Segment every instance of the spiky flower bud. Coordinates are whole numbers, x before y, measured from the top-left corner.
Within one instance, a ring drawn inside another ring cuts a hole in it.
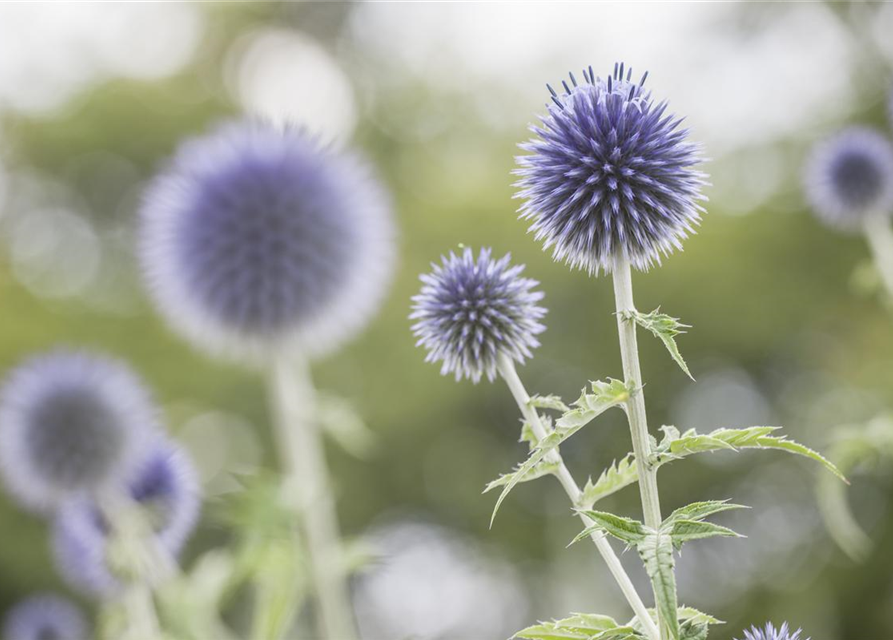
[[[863,127],[851,127],[820,143],[814,149],[808,162],[805,177],[806,195],[818,218],[833,228],[845,231],[861,231],[867,218],[878,215],[885,216],[893,213],[893,147],[887,138],[878,132]]]
[[[78,607],[68,600],[55,594],[46,593],[30,597],[15,605],[7,614],[4,621],[2,637],[6,640],[87,640],[90,636],[89,627],[86,620]]]
[[[645,270],[681,244],[700,219],[703,209],[699,203],[705,175],[695,168],[701,160],[698,146],[688,141],[688,130],[680,127],[681,119],[666,113],[666,102],[655,103],[643,87],[647,72],[637,84],[621,63],[606,80],[594,76],[591,66],[583,75],[585,82],[579,85],[572,73],[562,95],[548,87],[553,96],[541,125],[530,128],[537,137],[520,146],[531,154],[518,157],[518,197],[522,198],[521,218],[533,221],[530,229],[556,259],[591,273],[612,271],[615,257],[625,257],[639,270]]]
[[[191,461],[179,447],[166,442],[157,443],[127,485],[131,497],[140,507],[152,526],[158,545],[175,557],[182,548],[195,526],[200,508],[200,495],[197,478]],[[63,577],[71,586],[99,596],[108,595],[121,584],[108,565],[108,545],[109,525],[94,501],[83,499],[70,501],[61,507],[55,519],[52,542],[57,568]]]
[[[432,264],[433,272],[420,276],[423,286],[420,293],[413,297],[413,311],[409,318],[416,320],[412,328],[420,346],[428,350],[426,362],[442,361],[441,374],[454,373],[456,380],[467,378],[477,383],[485,373],[492,382],[496,375],[497,355],[502,352],[521,363],[539,343],[535,336],[546,329],[540,322],[547,310],[537,305],[544,295],[534,289],[539,282],[521,276],[524,265],[510,265],[510,254],[494,261],[489,248],[482,249],[476,260],[471,248],[465,248],[459,257],[452,253],[439,264]]]
[[[208,136],[183,143],[170,165],[149,188],[142,207],[141,258],[144,273],[157,305],[173,327],[196,344],[213,353],[257,361],[294,344],[308,355],[320,355],[341,344],[364,326],[378,306],[390,280],[394,258],[394,229],[387,196],[366,165],[353,156],[321,149],[313,138],[295,129],[280,130],[257,122],[229,123]]]
[[[744,631],[744,636],[742,640],[801,640],[800,635],[802,630],[791,632],[787,623],[783,623],[781,627],[776,629],[771,623],[767,623],[766,626],[761,629],[755,626],[748,630]]]
[[[101,356],[78,352],[59,351],[29,359],[10,374],[0,394],[0,472],[10,493],[25,507],[40,512],[51,511],[70,496],[81,493],[95,494],[122,481],[138,461],[144,441],[156,432],[156,410],[138,379],[123,363]]]

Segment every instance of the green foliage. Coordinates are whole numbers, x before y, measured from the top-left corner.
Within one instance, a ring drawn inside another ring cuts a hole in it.
[[[514,638],[521,638],[529,640],[642,640],[646,638],[630,624],[624,625],[617,623],[614,619],[607,616],[595,614],[581,614],[577,613],[565,619],[548,622],[542,622],[524,629],[515,634]]]
[[[541,396],[535,395],[529,399],[528,404],[535,409],[545,409],[558,411],[563,413],[569,411],[569,408],[558,395]]]
[[[680,640],[702,640],[707,638],[709,626],[724,624],[723,622],[694,608],[682,606],[677,609],[677,617],[679,622],[680,636]],[[637,618],[630,623],[637,631],[641,631],[641,625]],[[648,611],[650,611],[656,621],[656,616],[653,609]]]
[[[650,580],[656,601],[657,607],[661,613],[661,619],[673,638],[679,638],[679,624],[677,616],[677,601],[676,584],[674,575],[675,563],[673,555],[674,544],[670,535],[662,530],[655,531],[651,530],[637,547],[638,551]]]
[[[592,508],[596,502],[638,481],[638,473],[636,468],[634,455],[630,453],[619,461],[615,461],[611,466],[604,470],[595,483],[589,478],[583,490],[580,502],[582,508]]]
[[[529,457],[513,471],[503,475],[487,485],[485,493],[499,486],[503,487],[492,514],[490,524],[492,526],[499,508],[506,497],[517,484],[550,474],[556,469],[559,463],[554,457],[550,460],[546,458],[564,442],[599,415],[610,408],[621,405],[629,398],[632,392],[623,381],[610,379],[606,382],[596,381],[591,383],[592,393],[582,392],[580,398],[558,419],[554,429],[548,428],[546,437],[536,442],[531,429],[522,430],[522,440],[529,440],[533,445]],[[541,398],[536,402],[543,402],[554,408],[565,405],[550,395],[547,400]]]
[[[691,326],[680,323],[678,319],[662,313],[659,308],[649,313],[645,314],[635,310],[628,310],[621,312],[621,317],[627,321],[634,321],[643,328],[649,331],[662,342],[673,359],[689,378],[694,379],[675,342],[675,337],[685,332]]]

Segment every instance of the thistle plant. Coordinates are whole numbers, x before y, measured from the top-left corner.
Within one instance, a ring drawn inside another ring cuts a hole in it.
[[[182,144],[167,169],[158,176],[146,194],[142,211],[141,258],[145,279],[159,310],[177,332],[209,354],[246,363],[267,374],[278,447],[288,477],[282,490],[302,534],[311,568],[318,610],[319,636],[349,640],[356,635],[350,606],[331,481],[328,476],[320,430],[320,406],[310,378],[310,360],[330,353],[358,332],[368,322],[387,289],[393,265],[394,229],[386,194],[364,163],[353,155],[324,149],[307,133],[294,129],[278,129],[256,121],[225,124],[210,134]]]
[[[90,629],[86,619],[78,607],[67,599],[53,593],[42,593],[28,598],[15,605],[4,617],[2,637],[6,640],[84,640],[90,637]]]
[[[706,434],[665,425],[659,442],[648,428],[635,329],[640,326],[661,340],[677,364],[692,377],[674,339],[689,327],[663,312],[640,313],[633,303],[632,267],[645,272],[680,245],[700,221],[706,176],[698,168],[701,152],[663,102],[657,102],[621,63],[606,80],[595,76],[591,67],[583,72],[583,84],[572,75],[561,94],[549,88],[552,101],[540,125],[531,127],[536,137],[522,146],[529,154],[518,158],[520,216],[531,221],[530,230],[557,259],[592,275],[611,273],[624,378],[590,382],[571,406],[555,395],[528,395],[514,364],[531,356],[544,314],[534,280],[520,277],[522,268],[509,266],[508,257],[495,261],[485,249],[476,261],[468,248],[460,258],[452,254],[422,277],[422,292],[413,299],[414,331],[429,360],[442,362],[442,372],[477,381],[485,374],[492,380],[495,372],[505,380],[523,416],[522,440],[530,444],[530,454],[522,464],[489,484],[486,490],[500,489],[493,516],[515,486],[546,476],[557,476],[585,527],[575,540],[592,539],[635,616],[627,623],[599,614],[581,614],[523,629],[516,637],[621,640],[703,640],[719,619],[678,603],[675,575],[675,553],[687,542],[716,536],[737,537],[729,528],[707,521],[707,517],[741,507],[726,501],[693,502],[663,516],[656,473],[664,465],[698,453],[749,448],[778,449],[816,460],[842,479],[838,469],[819,454],[776,433],[776,427],[721,428]],[[580,489],[562,461],[560,446],[605,411],[615,407],[625,411],[629,425],[633,450]],[[609,536],[638,551],[652,586],[654,609],[647,609],[608,542]],[[638,482],[644,520],[594,510],[597,501]],[[554,420],[540,411],[558,413]]]

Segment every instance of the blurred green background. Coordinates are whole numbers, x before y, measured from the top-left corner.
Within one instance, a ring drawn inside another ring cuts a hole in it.
[[[135,213],[144,184],[183,138],[203,132],[218,119],[249,113],[305,125],[335,146],[356,145],[374,162],[392,193],[401,230],[399,275],[381,313],[360,338],[314,368],[319,387],[351,399],[381,440],[375,453],[359,460],[332,446],[330,454],[345,534],[375,542],[382,555],[354,584],[358,613],[366,638],[504,638],[526,624],[580,610],[628,617],[624,603],[598,557],[586,544],[565,548],[579,528],[557,483],[546,480],[521,486],[508,499],[491,531],[487,527],[495,496],[480,494],[485,484],[523,458],[516,407],[503,384],[458,384],[425,362],[409,331],[408,303],[429,263],[461,243],[512,253],[543,286],[549,311],[543,345],[520,373],[531,392],[575,398],[587,380],[621,375],[611,284],[553,263],[516,218],[511,171],[527,126],[544,110],[545,86],[589,64],[605,75],[617,59],[649,73],[650,88],[681,115],[710,158],[709,213],[683,252],[634,280],[639,309],[658,307],[694,326],[678,342],[698,383],[691,383],[650,336],[640,337],[650,424],[705,429],[777,423],[809,447],[825,448],[841,424],[860,424],[893,406],[893,317],[878,293],[863,239],[826,231],[806,210],[799,187],[802,161],[812,142],[851,122],[891,129],[886,110],[893,62],[893,4],[598,3],[436,4],[249,3],[141,4],[39,3],[0,5],[0,367],[5,372],[27,354],[61,344],[101,348],[131,361],[162,402],[168,425],[197,458],[211,506],[235,486],[230,473],[274,465],[263,380],[252,372],[211,362],[172,335],[148,306],[133,256]],[[734,638],[746,624],[788,620],[816,640],[889,640],[893,634],[893,466],[853,477],[850,495],[857,516],[877,544],[868,562],[856,566],[832,544],[819,519],[813,492],[818,468],[771,452],[699,457],[661,471],[664,510],[698,499],[732,499],[755,508],[725,520],[749,539],[691,544],[679,561],[681,600],[728,621],[714,636]],[[30,591],[60,586],[47,550],[46,526],[0,496],[0,606],[5,607]],[[616,411],[579,434],[561,451],[580,482],[630,448],[623,415]],[[227,540],[226,532],[208,518],[192,541],[184,562]],[[637,490],[629,489],[603,503],[605,509],[639,516]],[[644,591],[648,589],[637,558],[628,552],[623,559]]]

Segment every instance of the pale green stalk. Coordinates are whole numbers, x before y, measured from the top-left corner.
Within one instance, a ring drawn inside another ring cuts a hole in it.
[[[321,434],[315,415],[315,392],[310,376],[308,362],[282,353],[273,364],[270,374],[271,402],[274,416],[275,430],[286,476],[289,503],[300,517],[317,605],[317,621],[319,637],[325,640],[354,640],[357,636],[347,588],[344,564],[341,553],[339,528],[327,470]]]
[[[877,270],[889,296],[893,300],[893,229],[891,229],[890,220],[887,216],[875,215],[865,219],[864,232],[868,244],[871,250]]]
[[[590,537],[604,560],[630,606],[642,625],[649,640],[660,640],[659,632],[630,579],[603,532],[593,532]],[[530,426],[538,440],[544,439],[548,434],[547,429],[541,420],[538,413],[530,403],[530,397],[519,377],[511,357],[501,352],[497,360],[498,371],[507,384],[520,409],[525,420]],[[582,508],[581,500],[582,492],[566,467],[558,449],[553,449],[547,456],[546,460],[558,464],[557,477],[575,508]],[[579,515],[588,529],[596,524],[583,514]]]
[[[635,322],[627,317],[626,313],[635,311],[632,286],[630,263],[626,257],[618,256],[614,262],[613,277],[620,347],[625,381],[628,387],[635,390],[626,403],[634,456],[636,461],[645,524],[656,531],[661,526],[662,519],[657,481],[657,469],[651,461],[651,446],[647,422],[642,379],[638,353]],[[661,625],[661,639],[666,640],[669,635],[664,625]]]

